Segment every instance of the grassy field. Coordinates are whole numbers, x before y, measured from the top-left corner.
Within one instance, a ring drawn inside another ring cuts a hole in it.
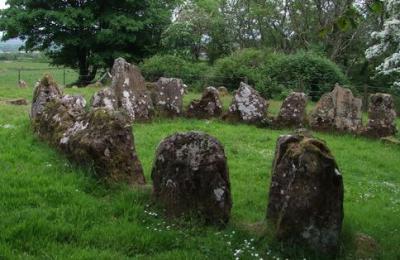
[[[285,130],[278,131],[243,125],[232,125],[218,121],[202,121],[182,119],[172,120],[159,119],[147,124],[137,124],[133,126],[137,151],[142,162],[149,185],[145,188],[137,189],[121,185],[106,186],[91,178],[88,170],[75,167],[53,149],[38,140],[32,133],[28,116],[29,106],[15,107],[0,103],[0,259],[206,259],[278,259],[317,259],[319,256],[296,249],[285,247],[270,238],[268,226],[264,223],[272,163],[277,136],[290,132]],[[232,185],[233,202],[232,219],[227,228],[222,230],[200,227],[193,223],[178,221],[171,222],[164,219],[161,212],[152,204],[150,173],[156,147],[163,138],[178,131],[200,130],[215,136],[224,144],[227,155]],[[320,138],[324,139],[332,150],[344,176],[345,190],[345,218],[340,259],[355,259],[354,238],[358,232],[372,236],[379,243],[379,249],[373,257],[380,259],[399,259],[400,255],[400,148],[376,141],[345,135],[317,134]],[[0,73],[0,100],[23,97],[31,99],[32,89],[21,90],[16,88],[11,76],[4,77]],[[82,93],[88,100],[97,88],[82,89],[67,89],[67,93]],[[270,111],[277,113],[281,102],[272,102]],[[199,94],[189,94],[185,100],[186,104]],[[223,102],[228,105],[231,97],[226,97]]]

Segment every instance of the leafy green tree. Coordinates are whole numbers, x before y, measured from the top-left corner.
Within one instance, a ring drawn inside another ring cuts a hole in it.
[[[67,66],[79,70],[80,77],[77,84],[82,85],[87,84],[93,80],[99,68],[107,68],[111,66],[114,59],[118,56],[123,56],[129,60],[138,61],[158,51],[160,46],[161,34],[171,21],[172,12],[175,7],[175,0],[80,0],[8,0],[8,8],[0,12],[0,30],[4,31],[3,40],[19,37],[25,41],[24,49],[28,51],[43,51],[50,57],[53,64]]]

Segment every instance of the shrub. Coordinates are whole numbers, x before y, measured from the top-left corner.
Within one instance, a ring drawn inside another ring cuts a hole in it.
[[[300,52],[299,53],[290,55],[280,55],[279,59],[275,59],[270,63],[266,65],[266,72],[275,83],[279,85],[285,86],[285,89],[303,91],[310,95],[314,100],[318,100],[322,94],[331,90],[336,83],[343,84],[347,84],[348,80],[339,67],[335,63],[324,57],[312,53]]]
[[[170,77],[179,78],[183,80],[185,84],[187,84],[191,87],[198,88],[202,87],[206,85],[209,78],[208,74],[210,69],[206,63],[198,62],[192,62],[173,55],[157,55],[145,60],[140,66],[144,76],[148,81],[157,81],[161,77]]]
[[[250,49],[245,49],[233,53],[233,54],[227,57],[217,60],[214,66],[214,71],[213,84],[217,86],[222,84],[230,90],[236,90],[239,86],[240,82],[247,80],[249,84],[254,86],[260,83],[265,81],[265,77],[263,71],[264,64],[265,60],[265,52],[260,50]]]

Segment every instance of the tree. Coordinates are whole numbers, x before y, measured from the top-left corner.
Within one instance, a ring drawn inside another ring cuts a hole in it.
[[[366,56],[368,60],[380,59],[384,61],[376,67],[376,71],[380,74],[393,77],[393,85],[400,90],[400,0],[387,0],[384,2],[386,8],[387,16],[383,23],[383,31],[373,32],[371,36],[376,43],[366,50]]]
[[[43,51],[50,57],[53,64],[67,66],[78,70],[80,76],[77,85],[85,85],[93,80],[99,68],[109,68],[116,57],[121,56],[134,61],[138,61],[157,52],[160,46],[161,33],[170,23],[175,1],[169,0],[74,0],[8,0],[8,8],[0,12],[0,30],[4,31],[3,40],[11,39],[18,37],[25,41],[24,50],[29,51]]]
[[[206,53],[211,62],[220,57],[231,53],[231,49],[232,40],[229,33],[228,25],[219,11],[220,4],[220,0],[189,0],[182,3],[176,10],[175,18],[172,24],[164,31],[162,40],[164,48],[170,53],[176,54],[198,60],[202,53]]]

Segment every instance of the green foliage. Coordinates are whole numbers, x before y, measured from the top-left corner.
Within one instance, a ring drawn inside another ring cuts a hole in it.
[[[312,96],[314,100],[318,100],[321,95],[331,90],[336,83],[343,84],[347,84],[348,80],[339,67],[327,58],[312,53],[300,52],[299,53],[290,55],[281,55],[268,64],[266,70],[274,82],[276,84],[284,86],[287,89],[303,91]]]
[[[109,68],[116,57],[122,56],[130,60],[137,61],[154,53],[159,50],[161,32],[170,22],[171,13],[174,7],[175,1],[157,0],[144,1],[140,0],[108,1],[66,1],[58,0],[52,1],[30,0],[26,1],[10,0],[7,9],[1,11],[0,30],[5,31],[3,38],[8,39],[19,37],[24,40],[24,49],[32,51],[36,50],[45,51],[51,59],[53,64],[67,66],[79,70],[82,81],[93,80],[98,68]]]
[[[266,97],[272,97],[279,98],[286,95],[289,91],[294,90],[303,91],[317,99],[324,93],[331,90],[335,83],[345,84],[349,81],[337,65],[326,58],[312,53],[300,52],[296,54],[287,55],[279,53],[270,53],[267,51],[251,49],[247,49],[236,52],[228,57],[218,60],[215,65],[215,76],[214,81],[226,86],[231,90],[237,89],[239,83],[245,79]]]
[[[143,63],[140,66],[142,70],[144,77],[149,81],[157,81],[161,77],[171,77],[180,78],[187,84],[192,88],[201,88],[206,85],[209,78],[208,74],[210,69],[206,63],[189,61],[174,55],[156,55],[148,59],[145,59]]]

